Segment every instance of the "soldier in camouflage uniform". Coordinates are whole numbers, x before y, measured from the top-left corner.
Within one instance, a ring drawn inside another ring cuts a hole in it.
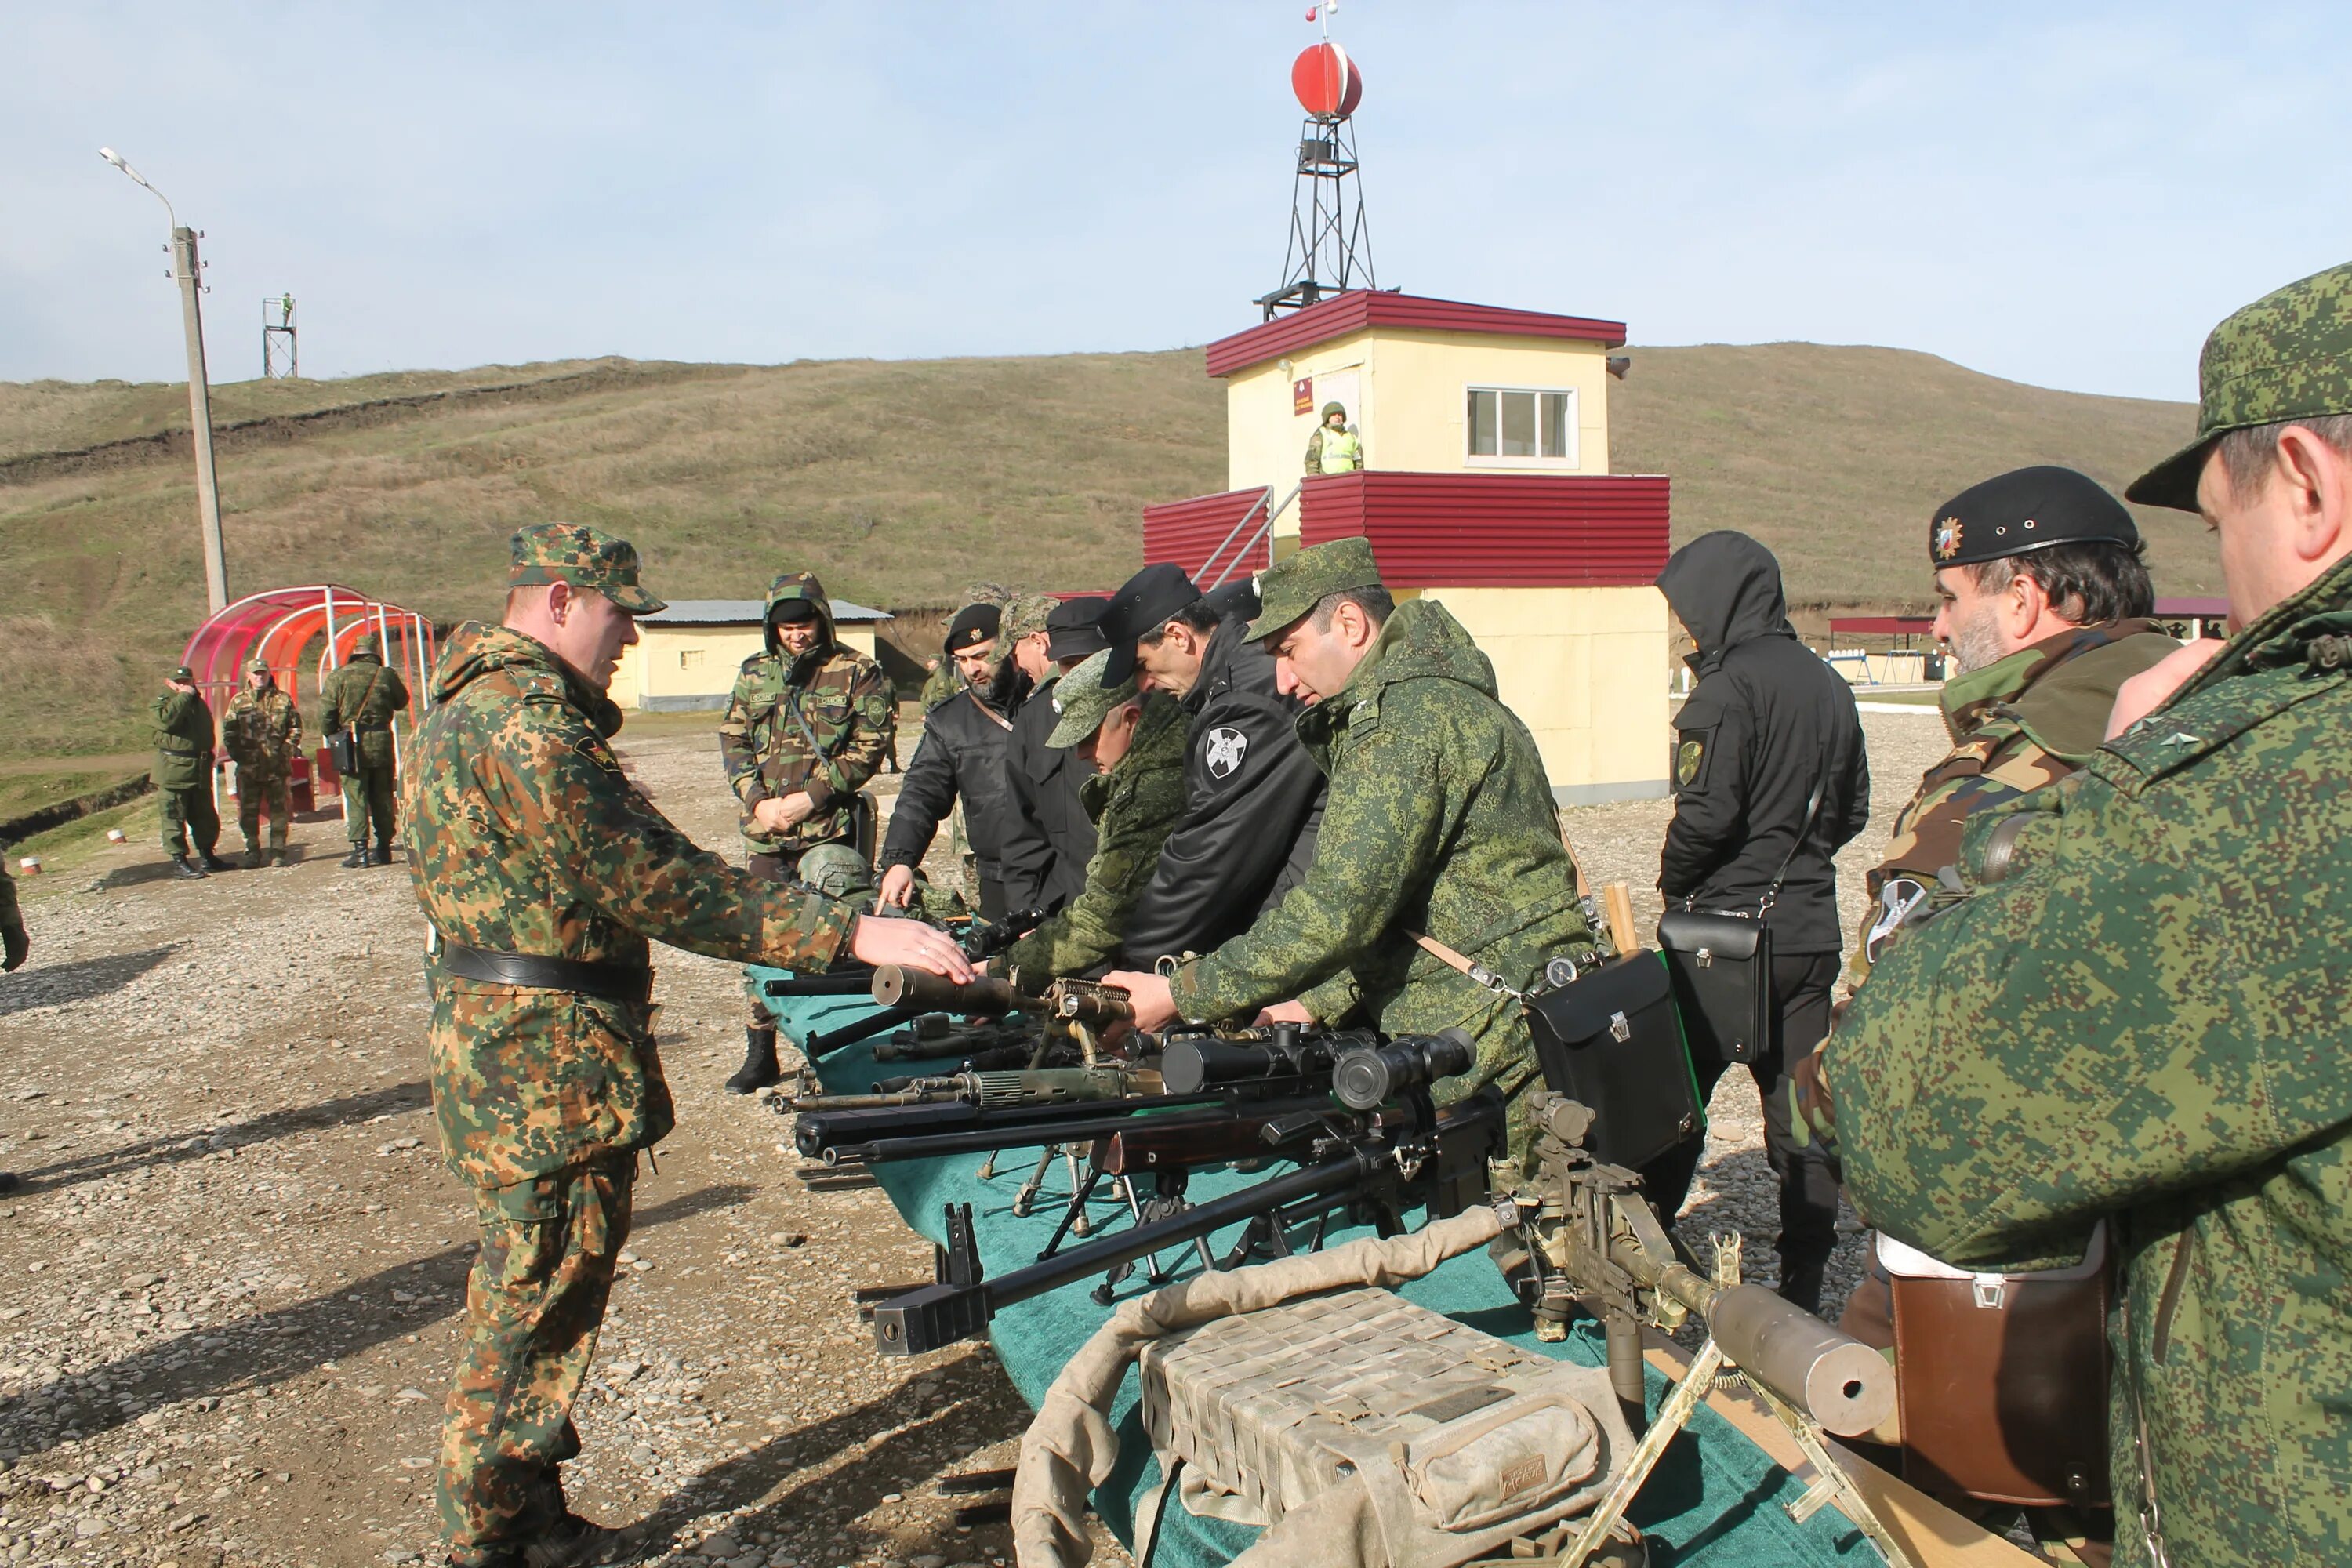
[[[395,715],[409,706],[410,693],[399,673],[383,665],[380,642],[374,634],[364,634],[355,641],[348,661],[328,676],[322,689],[322,730],[328,733],[348,727],[356,732],[361,765],[356,774],[341,782],[351,853],[341,864],[348,868],[390,865],[392,838],[396,826],[394,749],[391,724]],[[371,822],[375,835],[375,849],[368,848]]]
[[[1162,845],[1184,812],[1188,716],[1181,705],[1161,694],[1141,697],[1132,678],[1108,689],[1102,683],[1109,655],[1098,651],[1053,685],[1047,698],[1059,716],[1045,742],[1097,770],[1080,784],[1080,799],[1096,827],[1096,845],[1079,896],[1006,952],[1003,965],[1034,994],[1058,977],[1089,974],[1118,956],[1129,912],[1154,872]]]
[[[2106,747],[2059,784],[1971,815],[1962,837],[1966,895],[1885,954],[1822,1058],[1851,1192],[1866,1220],[1961,1268],[2014,1271],[2074,1262],[2105,1219],[2121,1270],[2109,1335],[2116,1363],[2109,1437],[2119,1564],[2316,1563],[2352,1561],[2352,1037],[2344,1003],[2352,984],[2352,264],[2289,286],[2221,322],[2205,344],[2198,438],[2126,491],[2135,502],[2200,510],[2214,529],[2237,634],[2217,651],[2193,643],[2122,688]]]
[[[221,725],[226,748],[237,767],[239,826],[247,845],[247,867],[257,869],[266,863],[260,835],[260,817],[266,801],[269,821],[268,858],[282,864],[287,858],[291,810],[290,763],[304,752],[300,710],[291,695],[278,687],[267,660],[257,657],[247,663],[247,685],[232,700]]]
[[[736,870],[682,836],[628,781],[606,742],[622,718],[604,692],[622,648],[636,639],[633,616],[662,606],[637,581],[637,554],[625,542],[584,527],[542,523],[517,532],[505,625],[460,626],[445,649],[434,679],[436,705],[412,754],[406,835],[415,887],[437,943],[427,967],[435,998],[428,1043],[434,1106],[447,1168],[473,1190],[482,1244],[468,1286],[467,1338],[446,1407],[439,1479],[440,1517],[451,1563],[468,1568],[601,1561],[620,1537],[570,1512],[557,1467],[579,1450],[570,1412],[587,1369],[629,1217],[636,1153],[668,1133],[675,1115],[653,1037],[649,938],[732,961],[822,970],[845,951],[866,963],[904,963],[963,980],[971,969],[945,934],[910,921],[862,918],[852,905]]]
[[[1133,990],[1139,1028],[1154,1029],[1178,1016],[1200,1022],[1256,1016],[1341,1022],[1355,1014],[1392,1035],[1464,1027],[1479,1046],[1473,1070],[1438,1087],[1444,1101],[1494,1083],[1510,1100],[1513,1152],[1523,1154],[1529,1141],[1521,1092],[1538,1074],[1519,1003],[1479,984],[1415,941],[1424,935],[1520,990],[1533,986],[1556,954],[1588,964],[1598,953],[1581,912],[1548,778],[1532,734],[1496,698],[1493,667],[1442,605],[1422,598],[1391,606],[1366,539],[1349,538],[1297,552],[1261,577],[1262,615],[1246,631],[1277,657],[1279,688],[1314,699],[1296,730],[1329,781],[1318,850],[1305,880],[1243,935],[1178,968],[1171,981],[1133,971],[1107,977]]]
[[[214,853],[221,827],[213,795],[213,762],[215,735],[214,714],[195,686],[192,668],[180,665],[166,679],[166,689],[154,699],[150,710],[157,750],[150,776],[161,797],[162,842],[178,875],[199,879],[209,870],[226,870],[229,865]]]
[[[719,744],[728,780],[741,806],[741,830],[752,873],[775,881],[801,881],[837,897],[849,898],[871,886],[870,845],[860,843],[862,819],[873,807],[859,793],[880,766],[896,717],[888,682],[876,662],[838,642],[828,598],[814,574],[786,572],[773,580],[765,603],[763,651],[743,660],[719,730]],[[759,991],[748,982],[747,1056],[725,1088],[745,1094],[779,1081],[775,1019]]]

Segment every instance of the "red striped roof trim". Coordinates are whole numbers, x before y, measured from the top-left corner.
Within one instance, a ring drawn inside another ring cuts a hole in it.
[[[1208,374],[1218,378],[1368,328],[1385,327],[1588,341],[1612,348],[1623,345],[1627,332],[1623,322],[1475,304],[1392,292],[1352,290],[1211,343],[1205,351]]]

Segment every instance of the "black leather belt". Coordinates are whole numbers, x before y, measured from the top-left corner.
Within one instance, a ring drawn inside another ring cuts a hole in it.
[[[442,973],[452,977],[519,987],[561,991],[643,1004],[649,996],[654,971],[646,967],[510,953],[476,948],[444,939],[438,954]]]
[[[358,733],[391,733],[393,727],[389,724],[356,724],[351,727]]]

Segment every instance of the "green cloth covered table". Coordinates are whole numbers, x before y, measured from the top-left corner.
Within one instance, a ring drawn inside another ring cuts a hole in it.
[[[1703,1407],[1661,1464],[1631,1515],[1650,1538],[1654,1568],[1694,1564],[1795,1568],[1811,1564],[1876,1564],[1877,1553],[1842,1514],[1825,1508],[1800,1526],[1785,1511],[1804,1488],[1720,1416]],[[998,1278],[1034,1261],[1066,1205],[1069,1186],[1056,1167],[1031,1215],[1017,1218],[1009,1212],[1013,1192],[1035,1164],[1035,1150],[1014,1150],[998,1158],[993,1180],[979,1181],[977,1155],[886,1163],[873,1167],[880,1185],[912,1227],[935,1243],[945,1241],[945,1205],[970,1203],[986,1278]],[[1530,1317],[1482,1252],[1458,1258],[1399,1292],[1408,1299],[1509,1342],[1546,1354],[1599,1366],[1605,1359],[1598,1323],[1588,1321],[1561,1344],[1536,1342]],[[1104,1322],[1108,1310],[1088,1299],[1096,1279],[1002,1310],[990,1330],[994,1352],[1023,1397],[1034,1407],[1069,1357]],[[1118,1468],[1095,1497],[1095,1507],[1122,1542],[1132,1542],[1136,1508],[1159,1477],[1138,1412],[1139,1381],[1131,1370],[1110,1415],[1120,1440]],[[1171,1498],[1165,1510],[1150,1568],[1204,1568],[1230,1562],[1258,1532],[1223,1521],[1194,1518]],[[953,1069],[955,1063],[876,1063],[865,1043],[840,1048],[816,1066],[818,1076],[831,1092],[866,1092],[878,1078]],[[784,1032],[795,1041],[855,1022],[875,1009],[856,997],[781,999],[772,1004]],[[1213,1169],[1193,1174],[1189,1194],[1197,1202],[1244,1187],[1258,1178]],[[1188,1274],[1199,1267],[1195,1252],[1162,1253],[1161,1261]],[[1118,1289],[1119,1300],[1151,1290],[1140,1267]],[[1653,1414],[1669,1384],[1654,1368],[1647,1376]],[[1213,1248],[1229,1248],[1241,1235],[1238,1226],[1212,1238]],[[1105,1200],[1089,1211],[1108,1225],[1118,1225]],[[1332,1242],[1366,1233],[1333,1228]],[[754,969],[758,978],[784,973]]]

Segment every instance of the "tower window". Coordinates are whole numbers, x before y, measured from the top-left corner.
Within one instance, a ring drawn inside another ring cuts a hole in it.
[[[1576,392],[1572,389],[1470,387],[1466,395],[1467,456],[1474,459],[1576,462]]]

